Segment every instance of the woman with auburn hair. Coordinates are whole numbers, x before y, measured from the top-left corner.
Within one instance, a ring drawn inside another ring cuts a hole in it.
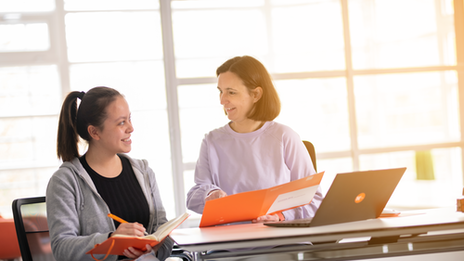
[[[161,225],[167,222],[165,210],[162,204],[154,172],[148,165],[147,161],[134,159],[125,154],[131,151],[131,135],[134,130],[131,120],[131,115],[128,104],[123,96],[116,90],[106,87],[94,87],[86,93],[74,91],[69,93],[63,103],[59,121],[57,144],[57,155],[64,161],[50,179],[46,194],[48,223],[51,239],[52,251],[56,260],[93,260],[92,256],[85,254],[96,245],[115,235],[144,236],[144,232],[153,233]],[[143,260],[164,260],[171,254],[173,242],[168,236],[165,241],[152,249],[148,244],[146,252],[130,247],[124,251],[124,256],[109,255],[106,260],[129,259],[139,258]],[[84,155],[80,155],[78,145],[79,137],[88,142],[88,149]],[[120,223],[108,217],[109,212],[129,222]],[[100,260],[104,255],[95,255]],[[80,105],[76,102],[80,98]]]
[[[279,115],[281,106],[279,96],[265,67],[255,58],[248,56],[243,56],[230,59],[217,68],[218,86],[220,102],[230,122],[224,126],[208,133],[203,140],[198,161],[195,170],[195,185],[187,194],[187,208],[201,214],[204,208],[206,201],[242,192],[268,188],[316,174],[309,155],[299,135],[289,127],[273,121]],[[267,222],[298,219],[313,217],[322,199],[322,192],[318,189],[313,199],[309,205],[285,211],[281,213],[259,217],[252,222]]]

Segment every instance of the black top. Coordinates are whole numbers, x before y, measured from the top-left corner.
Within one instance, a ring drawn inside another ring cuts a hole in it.
[[[149,210],[148,203],[145,197],[131,165],[129,159],[118,155],[122,163],[122,171],[117,177],[111,178],[107,178],[102,176],[93,170],[88,164],[84,156],[78,158],[86,171],[87,171],[95,185],[98,192],[107,204],[112,214],[113,214],[129,222],[138,222],[147,228],[149,223]],[[120,226],[118,221],[114,221],[116,227]]]

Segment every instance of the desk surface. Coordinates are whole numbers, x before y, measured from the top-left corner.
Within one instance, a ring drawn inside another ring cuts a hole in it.
[[[271,245],[292,244],[303,242],[337,242],[342,239],[364,237],[374,237],[379,238],[404,235],[412,235],[436,233],[449,233],[454,230],[464,230],[464,213],[458,212],[453,209],[448,208],[446,209],[438,209],[418,211],[403,212],[401,216],[388,218],[366,220],[362,221],[316,227],[301,228],[291,227],[287,228],[277,227],[269,227],[262,224],[246,224],[199,228],[176,229],[171,234],[172,239],[181,247],[187,250],[197,252],[205,251],[215,249],[228,249],[258,247],[262,247]]]

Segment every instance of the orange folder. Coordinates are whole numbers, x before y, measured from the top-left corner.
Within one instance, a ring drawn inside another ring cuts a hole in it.
[[[207,201],[201,218],[200,227],[205,227],[234,222],[249,221],[261,216],[268,214],[273,214],[305,205],[310,203],[322,179],[324,172],[323,172],[270,188],[240,193],[213,200]]]
[[[85,254],[89,254],[123,255],[123,251],[129,248],[129,247],[133,247],[142,251],[146,251],[146,245],[148,244],[153,247],[160,243],[158,240],[141,237],[110,237],[105,241],[100,244],[94,245],[96,246]]]
[[[94,260],[98,260],[92,255],[97,254],[103,254],[107,255],[101,260],[105,260],[108,255],[123,255],[123,251],[130,247],[133,247],[142,251],[146,251],[146,245],[148,244],[153,247],[161,242],[176,228],[191,215],[186,213],[177,217],[160,226],[157,231],[153,234],[142,237],[138,237],[119,235],[115,235],[109,238],[103,242],[94,246],[95,247],[85,254],[91,254]]]

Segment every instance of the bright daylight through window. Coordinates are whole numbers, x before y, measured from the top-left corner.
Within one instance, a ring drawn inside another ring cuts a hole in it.
[[[203,137],[206,133],[227,123],[216,86],[216,68],[231,57],[249,55],[259,59],[271,73],[282,102],[282,111],[276,121],[290,126],[305,140],[311,141],[316,147],[318,171],[326,171],[322,186],[326,192],[336,173],[383,168],[408,167],[388,206],[402,209],[453,206],[463,187],[463,142],[462,126],[464,109],[464,41],[464,10],[454,10],[463,0],[174,0],[95,1],[86,0],[0,0],[0,126],[0,216],[11,217],[11,201],[16,198],[44,195],[48,180],[61,163],[56,156],[56,136],[59,111],[64,97],[71,90],[86,91],[95,86],[107,86],[115,88],[125,95],[130,106],[134,128],[131,157],[147,159],[156,174],[168,219],[184,211],[186,193],[194,184],[194,169]]]

